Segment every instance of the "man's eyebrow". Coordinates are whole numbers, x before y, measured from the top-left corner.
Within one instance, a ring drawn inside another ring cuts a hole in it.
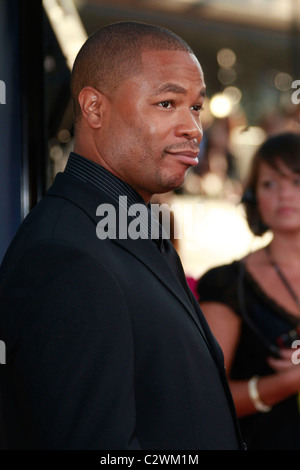
[[[183,87],[179,85],[172,83],[165,83],[159,87],[155,89],[154,93],[156,94],[160,94],[168,92],[179,93],[183,94],[187,92],[187,90]]]
[[[171,83],[166,83],[155,89],[153,94],[154,96],[168,92],[175,93],[183,94],[187,93],[187,90],[183,87],[177,84]],[[203,97],[204,98],[206,94],[206,91],[204,87],[203,89],[201,89],[199,93],[199,97]]]

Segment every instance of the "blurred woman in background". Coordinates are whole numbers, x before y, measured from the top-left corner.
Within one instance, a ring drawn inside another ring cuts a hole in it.
[[[243,435],[249,449],[300,449],[300,402],[298,393],[300,389],[300,351],[296,349],[300,342],[300,134],[285,133],[268,138],[258,150],[253,159],[248,182],[243,198],[248,224],[254,234],[260,236],[270,229],[274,237],[269,245],[229,264],[211,269],[199,280],[197,287],[201,307],[212,330],[223,350],[228,377]]]

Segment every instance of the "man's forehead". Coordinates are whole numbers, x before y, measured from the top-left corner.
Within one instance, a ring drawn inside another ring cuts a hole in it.
[[[166,65],[171,65],[174,63],[184,62],[185,63],[189,62],[191,66],[194,65],[202,70],[200,63],[195,55],[186,50],[176,49],[172,50],[166,49],[142,49],[141,54],[142,62],[147,63],[154,60],[164,63]]]
[[[153,95],[157,95],[166,93],[183,94],[187,93],[188,90],[183,86],[180,84],[176,82],[164,82],[166,83],[162,83],[156,87],[153,91]],[[206,87],[203,81],[199,87],[199,91],[198,92],[199,98],[203,98],[204,100],[206,93]]]
[[[154,77],[161,78],[168,75],[167,79],[161,81],[166,82],[172,82],[176,83],[176,78],[186,79],[197,82],[198,80],[200,86],[205,88],[203,71],[199,62],[195,55],[187,51],[177,50],[144,50],[142,54],[143,72]]]

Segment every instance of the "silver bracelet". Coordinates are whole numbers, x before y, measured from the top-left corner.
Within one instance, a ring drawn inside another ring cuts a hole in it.
[[[259,377],[257,376],[253,376],[248,382],[248,390],[249,396],[254,406],[257,411],[265,413],[269,412],[272,408],[271,406],[268,406],[263,403],[260,398],[258,390],[257,384]]]

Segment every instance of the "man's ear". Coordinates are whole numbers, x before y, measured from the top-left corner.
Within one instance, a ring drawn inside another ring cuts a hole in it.
[[[89,126],[93,129],[97,129],[101,127],[101,123],[103,103],[103,96],[101,92],[90,86],[88,86],[83,88],[80,92],[78,96],[78,101],[81,108],[82,116],[87,122]]]

